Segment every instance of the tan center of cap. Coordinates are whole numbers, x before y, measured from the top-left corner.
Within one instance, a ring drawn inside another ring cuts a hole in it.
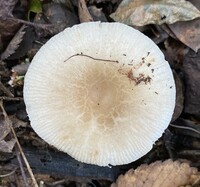
[[[129,105],[124,101],[127,101],[128,95],[134,90],[130,89],[130,84],[135,85],[129,81],[128,77],[124,75],[119,73],[118,68],[113,62],[107,63],[102,62],[104,61],[98,61],[87,59],[88,61],[83,63],[87,64],[86,68],[79,70],[79,74],[82,74],[78,82],[79,85],[72,91],[76,99],[79,111],[82,115],[81,119],[85,122],[91,121],[92,120],[96,120],[100,124],[108,127],[112,127],[116,122],[117,117],[122,117],[125,110],[125,105]]]

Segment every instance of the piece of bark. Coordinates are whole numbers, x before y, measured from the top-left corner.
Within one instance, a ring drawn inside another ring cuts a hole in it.
[[[105,180],[112,181],[116,180],[117,176],[123,172],[119,169],[121,168],[120,166],[116,166],[111,168],[107,167],[102,167],[98,166],[79,162],[68,155],[68,154],[61,152],[49,149],[47,150],[42,149],[38,149],[35,147],[22,147],[28,161],[32,169],[35,174],[39,173],[40,174],[48,174],[54,176],[64,177],[69,179],[70,180],[86,179],[101,180],[101,179]],[[16,164],[17,164],[17,162],[16,158],[11,161],[11,163]]]

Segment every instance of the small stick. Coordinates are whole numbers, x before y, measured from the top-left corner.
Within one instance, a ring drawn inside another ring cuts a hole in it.
[[[22,23],[26,25],[33,26],[33,27],[42,29],[47,30],[47,29],[52,27],[52,24],[45,24],[35,23],[27,21],[20,19],[13,18],[13,20],[19,22],[17,23]]]
[[[39,187],[35,178],[29,164],[27,159],[25,155],[19,142],[15,132],[13,128],[14,127],[10,127],[13,134],[16,140],[17,145],[20,153],[22,157],[27,168],[29,174],[32,180],[34,187]]]
[[[192,131],[198,134],[200,134],[200,131],[197,130],[193,128],[189,127],[176,125],[170,124],[170,126],[177,128],[188,130]]]
[[[22,101],[24,99],[21,97],[12,97],[0,96],[0,100],[13,101]]]
[[[7,177],[15,173],[16,169],[6,174],[0,175],[0,178]]]
[[[3,103],[1,99],[0,102],[0,107],[3,113],[5,120],[5,121],[10,128],[13,135],[16,140],[16,144],[17,144],[19,151],[22,157],[27,168],[29,174],[32,180],[34,187],[39,187],[35,178],[29,164],[27,159],[18,140],[17,136],[12,126],[11,121],[10,121],[6,112],[3,106]]]
[[[23,166],[20,156],[19,152],[17,148],[18,147],[15,147],[15,151],[17,156],[17,159],[19,163],[21,172],[25,185],[25,187],[29,187],[29,186],[25,172]]]

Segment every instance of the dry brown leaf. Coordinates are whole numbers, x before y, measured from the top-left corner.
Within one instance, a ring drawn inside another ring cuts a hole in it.
[[[25,122],[17,118],[16,115],[9,115],[9,119],[12,121],[12,125],[14,129],[16,128],[23,127],[23,128],[27,127],[28,123],[29,122]]]
[[[17,0],[8,0],[6,1],[0,1],[0,9],[1,9],[0,14],[0,18],[2,17],[3,19],[3,16],[5,20],[5,16],[9,16],[12,17],[12,12],[17,2]]]
[[[12,139],[8,141],[3,140],[1,141],[0,142],[0,152],[11,153],[16,142],[16,139]]]
[[[73,26],[75,24],[79,23],[78,17],[75,13],[74,11],[71,11],[62,4],[54,3],[47,3],[43,5],[43,16],[45,17],[38,17],[42,15],[38,15],[37,19],[38,18],[40,19],[36,20],[40,22],[43,20],[45,22],[47,21],[52,24],[52,28],[48,30],[51,30],[51,33],[56,34],[64,30],[65,28]]]
[[[124,175],[119,176],[119,177],[116,182],[111,185],[111,187],[179,187],[185,185],[191,185],[196,184],[200,177],[200,174],[196,168],[190,167],[188,163],[182,163],[178,161],[173,162],[172,160],[167,160],[164,162],[158,161],[153,163],[149,165],[142,165],[136,169],[135,170],[131,169]]]
[[[81,23],[84,22],[89,22],[93,21],[93,19],[90,14],[87,8],[85,0],[78,0],[78,9],[79,19]]]
[[[11,139],[7,141],[4,140],[8,134],[11,130],[10,127],[10,123],[11,123],[8,117],[5,112],[4,108],[3,107],[2,100],[0,103],[0,115],[1,113],[0,118],[0,152],[9,153],[11,153],[14,146],[16,142],[16,139]]]
[[[166,23],[170,24],[174,23],[178,21],[185,21],[192,20],[198,17],[200,17],[200,11],[194,6],[189,2],[184,0],[150,0],[152,1],[146,0],[123,0],[122,2],[117,9],[116,12],[110,15],[115,21],[121,22],[130,25],[141,26],[149,24],[161,24]]]
[[[24,34],[25,34],[25,31],[24,30],[26,27],[24,24],[18,31],[10,42],[6,49],[5,50],[1,55],[1,59],[3,60],[7,58],[13,54],[15,53],[15,52],[18,48],[20,43],[22,42]]]
[[[196,52],[200,49],[200,18],[198,19],[196,19],[189,22],[178,22],[174,24],[170,25],[168,25],[171,30],[176,37],[177,38],[183,43],[192,49]]]
[[[4,109],[2,107],[2,102],[0,102],[0,141],[1,141],[8,135],[10,131],[10,127],[6,119],[6,116],[4,114]]]
[[[14,8],[18,1],[19,0],[5,0],[7,1],[1,0],[0,3],[0,34],[2,37],[2,42],[7,44],[7,41],[11,39],[11,38],[15,33],[17,29],[18,29],[20,25],[17,21],[12,18],[14,18],[12,13]],[[5,46],[2,47],[5,48]]]
[[[92,6],[88,7],[88,9],[94,20],[95,21],[107,22],[107,19],[105,15],[102,10],[102,8],[98,8],[95,6]]]
[[[183,68],[182,72],[184,73],[186,89],[185,94],[185,101],[184,112],[190,114],[191,114],[200,118],[200,72],[200,49],[197,54],[194,51],[190,50],[188,54],[184,57],[183,64]]]
[[[183,43],[192,49],[196,52],[200,49],[200,18],[187,22],[179,22],[169,25],[168,26],[173,34],[174,34],[177,39],[178,39]],[[195,5],[199,10],[200,8],[200,1],[198,0],[191,0],[189,1]]]

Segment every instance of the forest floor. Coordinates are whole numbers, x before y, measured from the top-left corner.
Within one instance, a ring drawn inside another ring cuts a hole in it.
[[[159,160],[164,161],[168,159],[177,160],[187,160],[191,166],[200,169],[200,54],[200,18],[193,19],[195,15],[187,15],[191,20],[184,20],[185,12],[192,9],[184,3],[180,4],[176,1],[179,12],[178,16],[173,17],[174,23],[169,21],[167,16],[162,16],[158,18],[158,14],[155,15],[155,21],[149,20],[151,17],[149,11],[145,14],[140,14],[137,16],[145,16],[140,18],[141,22],[137,24],[134,19],[126,16],[123,7],[121,11],[118,8],[122,0],[90,0],[86,1],[87,5],[83,0],[72,1],[68,0],[62,2],[58,0],[53,1],[49,0],[9,0],[0,2],[0,104],[0,186],[21,187],[26,186],[55,187],[73,186],[88,187],[108,187],[115,181],[120,174],[123,174],[131,168],[136,168],[142,164],[150,164]],[[112,167],[113,168],[95,166],[78,162],[66,154],[59,151],[45,143],[33,130],[30,125],[23,99],[23,80],[31,61],[41,46],[45,44],[51,37],[65,29],[81,22],[93,21],[112,22],[115,20],[128,24],[137,29],[149,37],[157,44],[164,54],[173,72],[176,85],[176,105],[172,121],[161,138],[156,142],[153,148],[150,152],[140,159],[127,165]],[[166,5],[171,14],[177,11],[176,6],[170,6],[171,0],[162,0],[162,3]],[[196,0],[190,0],[194,7],[200,10],[200,1]],[[141,11],[147,6],[144,0],[140,2]],[[126,6],[134,12],[135,6],[127,3]],[[162,6],[158,3],[155,7],[162,12]],[[116,15],[109,16],[116,11]]]

